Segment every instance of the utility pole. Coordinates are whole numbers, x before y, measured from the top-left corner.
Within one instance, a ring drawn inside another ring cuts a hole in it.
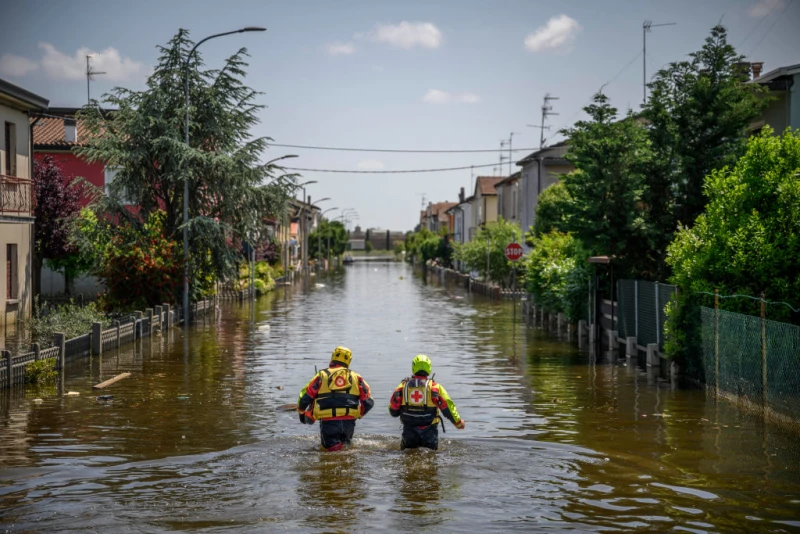
[[[541,108],[542,112],[541,117],[541,125],[526,125],[529,127],[538,128],[541,130],[540,139],[540,149],[544,148],[544,131],[550,129],[550,126],[545,126],[546,119],[550,116],[555,116],[560,114],[552,112],[553,107],[549,103],[550,101],[559,99],[559,97],[551,97],[547,92],[544,97],[543,104]]]
[[[647,103],[646,75],[646,62],[647,58],[646,51],[646,34],[650,31],[652,27],[656,27],[676,25],[678,23],[672,22],[670,23],[654,24],[649,20],[645,20],[642,25],[643,33],[643,49],[642,53],[643,59],[643,103]]]
[[[91,104],[90,91],[90,83],[94,78],[95,75],[100,75],[107,74],[106,72],[92,71],[90,63],[90,59],[93,55],[86,55],[86,66],[87,88],[87,104]]]

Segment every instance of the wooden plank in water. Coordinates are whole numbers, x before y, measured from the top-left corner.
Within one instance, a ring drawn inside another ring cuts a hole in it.
[[[132,374],[128,372],[124,372],[110,379],[98,384],[94,385],[92,389],[101,389],[106,387],[122,379],[129,377]]]

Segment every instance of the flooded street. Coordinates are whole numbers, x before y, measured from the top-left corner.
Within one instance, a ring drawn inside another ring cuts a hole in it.
[[[702,390],[679,389],[627,364],[594,364],[589,356],[539,330],[512,324],[512,303],[491,301],[415,276],[407,264],[361,264],[261,298],[254,309],[247,303],[224,303],[221,314],[187,331],[176,329],[83,363],[68,369],[65,386],[80,397],[56,396],[54,390],[0,393],[0,527],[14,531],[54,532],[81,529],[121,532],[189,530],[387,532],[587,531],[632,530],[668,532],[788,532],[800,528],[800,441],[797,436],[710,398]],[[353,369],[365,377],[376,401],[375,409],[357,424],[354,446],[342,453],[320,453],[317,426],[300,425],[296,414],[278,408],[296,401],[299,390],[327,360],[337,344],[353,349]],[[459,432],[448,421],[439,452],[399,450],[400,423],[388,415],[388,399],[418,353],[430,355],[436,377],[448,390],[468,426]],[[90,386],[127,370],[133,375],[102,391],[114,400],[99,402]]]

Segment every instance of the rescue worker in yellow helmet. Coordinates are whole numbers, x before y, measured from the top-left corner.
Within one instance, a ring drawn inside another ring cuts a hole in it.
[[[349,369],[353,354],[348,348],[340,346],[334,349],[329,367],[318,372],[300,392],[297,405],[300,421],[307,424],[313,424],[315,420],[320,420],[320,434],[322,446],[328,451],[340,450],[352,441],[356,420],[364,416],[374,405],[369,386],[360,375]]]
[[[392,417],[400,417],[403,426],[401,449],[424,447],[437,450],[438,446],[438,424],[440,420],[440,414],[447,418],[459,429],[465,428],[465,423],[459,415],[455,405],[443,386],[430,378],[432,367],[431,360],[425,355],[417,355],[412,362],[412,377],[404,379],[393,393],[390,401],[389,410]]]

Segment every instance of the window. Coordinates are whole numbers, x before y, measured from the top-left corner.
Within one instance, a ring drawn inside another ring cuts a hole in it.
[[[120,169],[106,167],[104,170],[104,176],[105,192],[106,196],[110,196],[110,185],[114,180]],[[122,204],[131,205],[136,203],[134,199],[133,200],[126,190],[121,196],[119,200]]]
[[[7,244],[7,256],[6,265],[7,273],[6,296],[6,300],[13,300],[18,298],[18,276],[17,267],[18,263],[17,258],[17,244]]]
[[[15,123],[5,122],[5,150],[6,156],[4,173],[9,176],[16,176],[17,169],[16,166],[17,161],[16,138],[16,128]]]

